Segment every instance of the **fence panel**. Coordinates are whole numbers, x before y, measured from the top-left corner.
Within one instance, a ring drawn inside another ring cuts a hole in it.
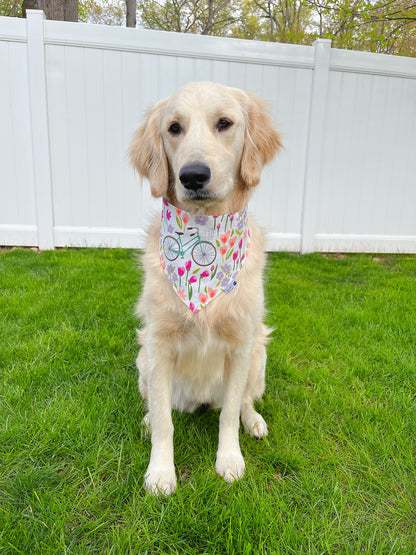
[[[325,127],[324,154],[322,160],[319,197],[319,214],[316,231],[315,250],[393,250],[416,252],[416,157],[411,153],[416,153],[416,60],[362,53],[358,58],[354,52],[349,62],[343,51],[331,50],[332,68],[330,72]],[[397,65],[392,65],[392,57]]]
[[[126,153],[133,133],[149,106],[191,80],[210,80],[256,92],[267,101],[283,137],[285,148],[277,160],[264,169],[262,182],[249,206],[267,233],[269,250],[322,251],[416,252],[416,59],[337,50],[324,41],[317,41],[314,46],[299,46],[49,21],[32,11],[27,20],[0,17],[0,244],[39,245],[43,248],[63,245],[142,247],[146,224],[161,202],[152,199],[146,182],[141,187],[128,162]]]
[[[35,192],[33,178],[33,160],[31,134],[30,96],[29,91],[26,22],[11,18],[0,18],[0,36],[7,34],[8,40],[0,40],[0,205],[0,243],[27,246],[37,244],[37,219],[35,205]]]

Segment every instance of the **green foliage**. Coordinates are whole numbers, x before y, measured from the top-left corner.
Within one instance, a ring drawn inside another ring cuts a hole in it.
[[[411,56],[416,56],[416,4],[402,0],[356,0],[352,3],[344,0],[137,0],[137,16],[138,26],[143,28],[199,34],[203,34],[298,44],[310,44],[317,38],[331,38],[334,47]],[[125,25],[126,15],[126,0],[79,0],[79,21],[110,25]],[[0,15],[21,16],[21,0],[0,0]]]
[[[342,0],[309,0],[319,18],[318,32],[321,37],[331,38],[335,47],[412,56],[416,56],[416,5],[402,0],[356,0],[352,3]]]
[[[215,2],[214,0],[170,0],[160,3],[155,0],[141,0],[137,3],[138,9],[139,19],[144,28],[190,33],[226,36],[229,34],[229,28],[236,21],[239,4],[236,0],[224,0]]]
[[[416,415],[416,335],[415,256],[343,256],[270,254],[266,276],[267,322],[276,329],[268,349],[267,387],[260,410],[269,425],[270,435],[259,442],[241,433],[241,444],[247,467],[245,478],[229,486],[216,474],[214,466],[218,432],[218,411],[197,412],[191,415],[174,413],[175,451],[178,491],[170,498],[152,498],[144,492],[143,477],[149,459],[150,441],[141,434],[140,421],[145,411],[137,387],[134,304],[141,287],[135,254],[126,250],[73,249],[39,253],[23,250],[0,253],[0,551],[6,553],[124,553],[319,554],[362,553],[374,555],[414,553],[415,542],[415,495],[414,467]]]
[[[0,0],[0,16],[22,17],[22,9],[21,5],[23,0]]]
[[[79,0],[78,6],[79,18],[80,22],[120,26],[125,24],[126,4],[124,0],[113,0],[109,2],[102,2],[94,0]]]

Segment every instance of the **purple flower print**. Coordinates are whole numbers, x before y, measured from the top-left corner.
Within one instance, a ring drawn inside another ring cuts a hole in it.
[[[178,274],[177,276],[176,271],[172,276],[174,282],[177,282],[178,280]]]
[[[221,285],[222,287],[226,287],[229,283],[230,281],[231,280],[227,277],[222,280]]]
[[[167,266],[167,269],[170,274],[172,274],[174,271],[174,267],[170,264],[171,265]]]
[[[206,225],[206,224],[208,220],[208,216],[205,216],[199,215],[195,217],[195,223],[202,226]]]
[[[241,231],[244,225],[244,223],[243,219],[240,219],[238,223],[237,224],[237,228],[240,232]]]
[[[221,271],[217,273],[217,277],[219,281],[220,280],[224,277],[224,273]]]
[[[169,223],[167,230],[168,228],[168,232],[170,233],[173,233],[174,229],[172,225],[170,224]]]
[[[231,269],[231,265],[227,264],[225,264],[223,268],[224,273],[227,274]]]

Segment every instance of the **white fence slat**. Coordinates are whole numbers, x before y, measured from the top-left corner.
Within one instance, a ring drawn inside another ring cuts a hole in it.
[[[9,107],[12,124],[8,139],[13,148],[12,164],[14,162],[18,216],[17,221],[22,225],[37,225],[36,214],[34,209],[35,191],[32,180],[33,168],[33,162],[31,149],[30,110],[30,101],[28,89],[28,68],[27,51],[25,45],[16,42],[9,44],[10,64],[10,81],[11,103]]]
[[[51,170],[53,187],[54,225],[70,225],[72,217],[71,182],[70,174],[71,170],[69,155],[68,123],[68,109],[66,79],[65,48],[56,46],[46,46],[46,62],[49,69],[47,80],[48,112]]]
[[[89,204],[89,225],[99,227],[109,227],[107,174],[106,167],[107,152],[108,148],[106,139],[105,96],[103,50],[92,49],[85,49],[84,63],[85,67],[85,103],[86,125],[86,147],[88,155],[87,164],[87,176],[90,193]]]
[[[4,162],[2,165],[2,176],[1,180],[5,183],[14,183],[16,180],[16,169],[14,145],[10,138],[12,134],[13,122],[11,108],[13,104],[10,77],[10,52],[9,54],[10,43],[0,43],[0,70],[3,77],[2,84],[0,88],[0,113],[1,117],[0,134],[0,150],[3,154]],[[2,202],[0,202],[0,222],[5,223],[8,219],[12,222],[18,218],[17,195],[14,195],[10,187],[4,187],[4,191],[2,195]]]

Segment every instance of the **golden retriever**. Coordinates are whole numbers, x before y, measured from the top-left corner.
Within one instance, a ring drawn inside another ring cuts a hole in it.
[[[229,483],[243,476],[245,467],[239,444],[239,424],[240,418],[245,430],[254,437],[260,438],[268,433],[266,422],[254,409],[253,401],[261,397],[265,386],[266,344],[269,331],[263,323],[264,307],[262,276],[264,261],[264,236],[253,220],[249,220],[250,252],[238,275],[238,286],[228,293],[221,293],[197,313],[190,309],[175,292],[162,267],[160,252],[161,221],[159,214],[149,228],[143,260],[145,279],[136,314],[144,321],[144,327],[138,334],[141,347],[137,360],[140,391],[149,408],[144,421],[150,431],[152,444],[150,461],[145,477],[145,485],[148,492],[170,494],[177,488],[174,465],[172,409],[190,412],[203,403],[220,408],[219,439],[215,469]],[[250,93],[211,82],[198,82],[188,84],[150,109],[143,125],[135,134],[129,151],[131,162],[142,177],[148,178],[153,197],[162,197],[180,213],[214,216],[233,214],[245,208],[252,192],[259,183],[262,166],[271,160],[282,146],[279,133],[275,130],[262,101]]]

